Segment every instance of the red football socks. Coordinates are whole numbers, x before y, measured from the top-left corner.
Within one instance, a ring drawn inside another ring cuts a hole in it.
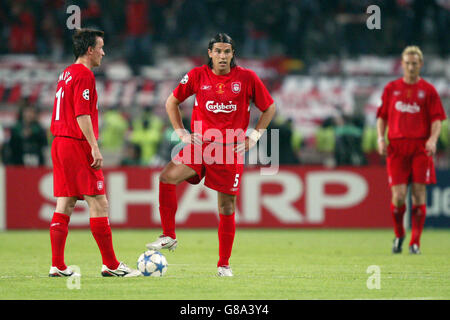
[[[176,240],[175,225],[175,217],[177,209],[177,205],[176,184],[167,184],[160,181],[159,188],[159,206],[161,222],[162,227],[164,236],[168,236]]]
[[[410,246],[414,244],[417,244],[420,248],[420,239],[422,231],[424,226],[426,215],[426,205],[424,204],[422,205],[414,205],[412,206],[411,217],[411,237]]]
[[[229,266],[229,259],[231,255],[235,233],[236,228],[235,221],[235,213],[231,214],[232,215],[227,215],[219,214],[219,225],[218,229],[219,247],[219,259],[217,267],[224,266]]]
[[[403,223],[403,220],[406,209],[406,205],[405,204],[401,205],[403,206],[397,207],[391,203],[391,214],[393,219],[394,225],[394,231],[397,238],[401,238],[405,236],[405,231]]]
[[[60,270],[65,270],[67,267],[64,261],[64,252],[66,240],[68,232],[68,225],[70,220],[70,216],[62,213],[54,212],[51,222],[50,227],[50,235],[52,254],[52,266],[56,267]]]
[[[96,217],[94,218],[90,218],[90,225],[91,231],[97,243],[101,253],[102,259],[103,264],[112,270],[117,269],[120,263],[116,258],[115,253],[113,248],[111,227],[110,227],[108,217]]]

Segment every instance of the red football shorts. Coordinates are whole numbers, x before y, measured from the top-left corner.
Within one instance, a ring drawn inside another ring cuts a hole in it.
[[[188,144],[173,158],[173,163],[181,163],[190,167],[198,174],[186,181],[192,184],[197,184],[205,177],[205,186],[217,191],[227,194],[236,195],[239,193],[241,178],[244,166],[244,157],[233,151],[234,144],[225,145],[211,142],[212,143],[204,143],[200,146]]]
[[[76,197],[82,201],[84,195],[101,195],[105,194],[105,186],[103,173],[101,169],[95,170],[90,166],[93,161],[91,153],[91,148],[87,141],[64,137],[55,137],[52,144],[51,151],[53,166],[54,197]]]
[[[436,177],[434,163],[432,156],[428,156],[425,147],[426,140],[422,139],[391,139],[387,149],[387,169],[389,182],[390,186],[402,184],[416,183],[425,184],[432,184],[436,183]]]

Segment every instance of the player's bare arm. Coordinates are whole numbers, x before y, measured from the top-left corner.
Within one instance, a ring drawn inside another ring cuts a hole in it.
[[[95,169],[100,169],[103,165],[103,158],[98,145],[97,141],[95,137],[91,119],[90,115],[82,115],[77,117],[77,121],[81,131],[88,142],[91,148],[91,152],[93,159],[91,166]]]
[[[384,119],[380,118],[377,119],[377,123],[378,149],[378,153],[383,156],[387,154],[385,136],[386,125],[386,121]]]
[[[431,132],[430,136],[427,141],[425,147],[426,150],[428,155],[434,155],[436,151],[436,145],[440,134],[441,128],[441,120],[437,120],[432,123],[431,128]]]
[[[250,149],[255,146],[262,134],[263,130],[265,130],[273,118],[276,112],[276,107],[274,103],[266,109],[261,115],[256,125],[254,131],[250,135],[250,136],[245,139],[245,144],[242,144],[235,147],[235,152],[241,153]]]
[[[170,121],[175,131],[182,141],[184,143],[190,143],[194,144],[201,145],[202,143],[201,135],[197,133],[189,133],[189,131],[184,128],[182,121],[181,113],[179,107],[181,102],[172,94],[168,98],[166,102],[166,111],[168,115]]]

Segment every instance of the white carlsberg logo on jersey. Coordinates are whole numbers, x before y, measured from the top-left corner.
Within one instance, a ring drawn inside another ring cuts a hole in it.
[[[82,94],[82,95],[85,100],[89,100],[89,89],[85,89]]]
[[[401,101],[397,101],[395,105],[395,109],[400,112],[415,113],[421,112],[420,111],[420,106],[415,103],[414,104],[410,104],[404,103]]]
[[[218,113],[220,112],[225,113],[229,113],[233,112],[237,110],[237,106],[236,104],[232,104],[232,101],[229,101],[230,104],[226,105],[223,103],[216,103],[213,101],[208,101],[206,104],[206,109],[214,113]]]

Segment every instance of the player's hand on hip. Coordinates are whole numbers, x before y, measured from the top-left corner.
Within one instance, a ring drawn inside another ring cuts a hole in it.
[[[93,163],[92,161],[91,167],[92,167],[97,170],[98,169],[102,168],[103,164],[103,158],[101,153],[98,147],[93,147],[95,148],[92,148],[91,154],[93,158]]]
[[[238,144],[234,147],[234,151],[237,153],[243,154],[250,149],[255,146],[257,142],[253,140],[248,137],[246,137],[245,141]]]
[[[431,139],[428,139],[425,145],[425,149],[427,153],[428,156],[431,156],[435,154],[436,152],[436,144],[437,142],[433,139],[429,138]]]
[[[200,145],[203,143],[202,140],[202,135],[198,133],[190,133],[185,129],[177,129],[176,131],[180,138],[183,143],[189,144]]]

